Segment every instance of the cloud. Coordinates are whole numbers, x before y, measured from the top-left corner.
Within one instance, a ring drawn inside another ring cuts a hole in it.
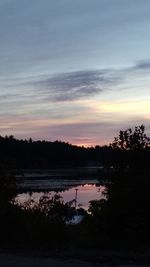
[[[113,74],[111,70],[91,70],[87,71],[79,71],[67,73],[63,73],[55,75],[49,78],[50,77],[40,77],[40,79],[34,80],[31,82],[27,83],[26,85],[28,84],[28,86],[32,86],[32,90],[35,90],[41,97],[54,102],[60,102],[71,101],[90,97],[101,93],[108,88],[117,83],[118,78],[114,75]]]
[[[0,78],[0,84],[1,90],[0,94],[1,114],[7,113],[14,114],[28,114],[36,116],[42,116],[59,117],[71,117],[76,114],[78,109],[85,114],[88,111],[83,111],[81,102],[84,103],[84,100],[91,100],[98,96],[98,103],[104,99],[106,92],[107,96],[108,100],[113,99],[119,99],[125,95],[128,100],[126,89],[130,98],[137,90],[137,94],[145,87],[145,92],[149,90],[149,84],[150,82],[148,74],[150,66],[150,60],[142,61],[136,63],[131,66],[107,69],[78,71],[63,73],[59,73],[51,75],[40,75],[25,77],[16,77],[5,80],[4,78]],[[59,105],[55,105],[55,103],[59,103]],[[79,100],[82,100],[79,105]],[[108,91],[111,94],[107,94]],[[100,95],[103,97],[100,99]]]
[[[13,93],[15,94],[9,93],[2,93],[4,94],[0,94],[0,103],[4,102],[4,103],[8,101],[12,101],[12,99],[16,99],[18,96],[18,94]]]
[[[127,89],[126,84],[130,83],[130,80],[133,84],[133,77],[135,78],[137,75],[137,71],[141,73],[142,76],[138,77],[138,79],[143,76],[146,71],[150,69],[150,60],[142,61],[138,62],[132,66],[108,69],[93,70],[81,71],[77,71],[65,73],[60,73],[49,77],[47,76],[33,77],[33,80],[28,82],[24,81],[24,86],[31,86],[31,90],[37,95],[37,98],[45,100],[52,102],[62,102],[71,101],[88,98],[98,95],[105,92],[109,90],[116,90],[120,89],[125,88]]]
[[[59,103],[63,105],[67,102],[72,102],[78,100],[90,99],[97,96],[104,95],[107,91],[118,92],[128,90],[128,88],[131,92],[133,88],[143,88],[145,83],[147,87],[149,83],[148,73],[150,68],[150,60],[138,62],[131,66],[125,67],[107,69],[78,71],[64,73],[60,73],[51,75],[41,75],[26,77],[20,78],[22,77],[16,77],[12,79],[0,79],[0,87],[6,89],[0,92],[0,101],[1,105],[7,105],[9,110],[10,101],[12,106],[17,104],[17,109],[21,108],[23,110],[30,109],[30,108],[37,111],[37,109],[40,104],[43,109],[43,105]]]
[[[150,60],[147,60],[145,61],[136,62],[138,63],[136,64],[132,67],[132,70],[143,71],[150,70]]]

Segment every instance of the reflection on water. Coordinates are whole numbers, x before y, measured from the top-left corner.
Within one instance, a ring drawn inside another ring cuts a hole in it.
[[[48,193],[52,197],[56,192],[60,194],[60,196],[62,196],[64,200],[64,202],[67,202],[72,200],[76,198],[76,191],[77,193],[77,207],[81,207],[87,210],[89,205],[89,201],[93,200],[94,199],[100,199],[105,198],[104,194],[106,189],[105,185],[100,185],[96,184],[84,183],[86,184],[78,185],[71,185],[71,187],[68,186],[68,189],[60,188],[56,191],[52,190],[48,190],[47,194]],[[44,192],[28,192],[26,193],[22,193],[17,195],[15,199],[16,202],[22,205],[27,201],[30,200],[34,200],[37,204],[39,200],[44,194]]]

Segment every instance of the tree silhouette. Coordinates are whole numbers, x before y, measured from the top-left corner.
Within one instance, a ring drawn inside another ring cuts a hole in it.
[[[124,131],[120,131],[118,137],[115,137],[114,142],[110,145],[112,148],[114,152],[114,158],[112,159],[114,167],[120,168],[131,169],[138,169],[136,170],[147,168],[148,164],[148,159],[150,152],[150,139],[145,133],[145,128],[144,124],[139,126],[135,126],[133,130],[130,128]]]
[[[16,175],[16,171],[12,169],[12,162],[11,164],[8,160],[7,162],[1,162],[0,165],[0,206],[8,203],[12,198],[15,195],[16,191],[17,183],[15,175]]]
[[[115,137],[113,144],[112,142],[112,147],[114,148],[118,148],[122,150],[130,150],[134,151],[137,150],[141,150],[150,146],[150,138],[146,136],[145,131],[145,126],[143,125],[139,126],[136,126],[134,130],[134,131],[130,128],[124,131],[120,131],[119,136],[120,137]]]
[[[150,221],[149,209],[150,205],[149,194],[149,190],[150,182],[149,177],[150,169],[149,165],[150,145],[150,139],[146,136],[144,124],[140,126],[136,126],[133,130],[130,128],[124,131],[120,131],[119,135],[120,136],[116,138],[111,146],[116,153],[115,164],[120,167],[116,171],[112,177],[112,181],[107,190],[107,194],[108,200],[106,204],[104,212],[104,221],[107,228],[108,232],[110,231],[111,235],[116,238],[137,240],[135,239],[149,239],[150,235],[149,225]]]

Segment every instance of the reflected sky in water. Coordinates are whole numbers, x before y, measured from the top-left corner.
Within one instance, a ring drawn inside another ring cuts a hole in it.
[[[78,189],[77,192],[77,207],[81,207],[88,210],[89,202],[90,201],[94,199],[101,199],[106,197],[104,195],[106,188],[104,185],[88,184],[87,182],[87,184],[75,186],[73,186],[70,188],[66,190],[66,189],[63,191],[57,191],[57,193],[61,194],[59,195],[63,197],[65,203],[74,199],[75,199],[76,189]],[[16,200],[16,202],[22,205],[23,204],[27,201],[30,200],[34,200],[37,204],[39,200],[44,194],[44,192],[30,192],[25,193],[22,193],[17,195]],[[48,191],[47,193],[52,197],[56,192],[56,191]]]

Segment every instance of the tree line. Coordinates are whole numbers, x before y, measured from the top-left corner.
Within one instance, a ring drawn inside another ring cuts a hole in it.
[[[107,167],[123,168],[127,168],[132,165],[132,167],[139,168],[140,166],[144,168],[149,165],[150,149],[150,142],[148,138],[145,133],[145,129],[144,125],[139,125],[141,126],[136,126],[133,130],[130,128],[124,131],[120,131],[118,137],[114,138],[114,142],[112,144],[105,146],[85,147],[81,147],[69,144],[64,142],[58,141],[53,142],[47,141],[34,141],[30,138],[29,140],[18,140],[12,136],[6,136],[4,137],[0,136],[0,163],[4,161],[10,162],[11,167],[15,167],[23,169],[42,169],[44,168],[49,169],[55,167],[83,166],[97,165],[101,165]]]
[[[102,164],[103,165],[105,161],[109,158],[113,150],[111,147],[107,146],[100,147],[100,146],[86,148],[82,146],[83,147],[76,146],[65,142],[57,141],[52,142],[48,141],[33,141],[32,139],[26,140],[18,140],[12,136],[6,136],[4,137],[0,136],[0,161],[6,160],[12,162],[17,165],[18,168],[23,168],[23,169],[27,168],[31,169],[38,168],[38,169],[43,168],[64,167],[73,166],[85,166],[98,164],[98,165]]]

